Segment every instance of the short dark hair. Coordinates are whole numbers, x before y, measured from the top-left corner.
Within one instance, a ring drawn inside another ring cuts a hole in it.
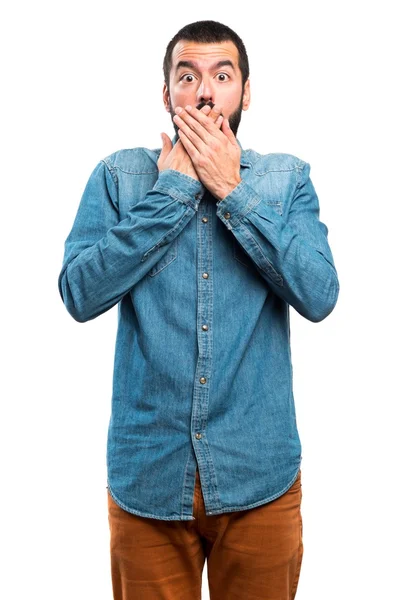
[[[217,43],[225,41],[232,41],[238,49],[239,61],[239,66],[242,76],[242,89],[249,76],[249,64],[247,52],[243,42],[239,36],[229,27],[221,23],[211,20],[202,20],[187,25],[180,29],[168,44],[164,58],[163,64],[164,80],[169,90],[169,81],[172,64],[172,52],[177,42],[181,40],[192,41],[199,43]]]

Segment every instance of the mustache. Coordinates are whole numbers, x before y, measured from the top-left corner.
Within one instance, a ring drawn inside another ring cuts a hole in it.
[[[211,101],[206,102],[202,101],[202,102],[198,104],[196,108],[199,110],[205,106],[207,105],[211,107],[211,110],[215,105],[216,104]]]
[[[196,106],[196,108],[199,110],[201,110],[204,106],[209,105],[212,110],[215,105],[216,104],[211,101],[205,102],[203,101]]]

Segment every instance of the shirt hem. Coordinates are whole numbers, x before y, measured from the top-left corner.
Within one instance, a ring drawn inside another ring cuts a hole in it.
[[[195,517],[188,515],[174,516],[156,515],[151,513],[147,513],[139,510],[130,508],[117,498],[115,494],[108,483],[107,488],[108,492],[112,498],[118,506],[127,512],[137,515],[142,517],[153,518],[160,520],[173,520],[182,521],[191,520],[195,520]]]
[[[290,483],[282,490],[278,492],[272,496],[267,497],[267,498],[245,506],[233,506],[225,507],[222,509],[213,509],[210,511],[205,510],[206,516],[211,516],[221,514],[228,512],[239,511],[251,509],[262,505],[271,502],[281,496],[289,490],[295,482],[301,469],[300,465],[295,475],[292,479]]]
[[[270,502],[278,498],[288,491],[295,482],[301,469],[301,464],[292,479],[287,486],[275,494],[251,504],[244,506],[237,505],[225,507],[222,509],[211,509],[211,511],[205,511],[206,516],[213,516],[229,512],[249,510]],[[195,517],[191,515],[171,516],[161,515],[157,515],[130,508],[117,498],[109,484],[108,483],[107,489],[113,499],[123,510],[139,516],[153,518],[161,520],[174,520],[178,521],[195,520]]]

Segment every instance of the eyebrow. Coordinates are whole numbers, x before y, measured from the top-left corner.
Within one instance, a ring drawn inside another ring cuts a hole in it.
[[[194,70],[198,71],[198,69],[194,62],[185,60],[180,60],[182,61],[179,61],[176,67],[176,73],[180,68],[185,67],[190,68]],[[222,60],[218,62],[211,66],[211,70],[217,69],[223,66],[230,66],[235,73],[236,73],[235,67],[234,66],[231,60],[225,59],[227,60]]]

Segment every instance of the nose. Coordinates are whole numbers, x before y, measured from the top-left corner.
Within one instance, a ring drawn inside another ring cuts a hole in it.
[[[205,105],[205,104],[209,103],[213,106],[215,103],[213,96],[213,91],[209,80],[204,78],[203,78],[199,86],[197,91],[196,98],[197,104]]]

